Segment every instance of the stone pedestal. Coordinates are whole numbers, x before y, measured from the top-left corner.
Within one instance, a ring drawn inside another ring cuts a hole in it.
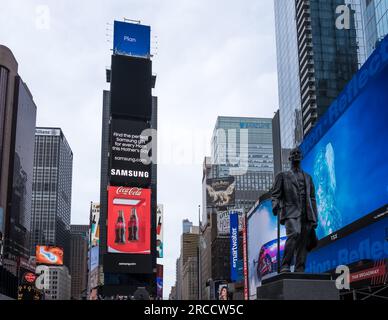
[[[339,291],[335,285],[335,280],[331,279],[331,275],[325,274],[284,273],[262,281],[262,286],[257,288],[257,300],[340,300]]]

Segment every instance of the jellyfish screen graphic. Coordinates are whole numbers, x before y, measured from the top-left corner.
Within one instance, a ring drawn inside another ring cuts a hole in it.
[[[388,117],[388,92],[387,88],[388,82],[388,68],[386,68],[364,88],[362,92],[313,148],[304,154],[303,169],[311,175],[314,180],[319,217],[319,225],[316,233],[320,239],[324,238],[378,210],[387,205],[388,193],[388,127],[387,123]]]

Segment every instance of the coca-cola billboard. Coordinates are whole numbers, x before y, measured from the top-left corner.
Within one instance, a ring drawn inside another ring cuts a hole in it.
[[[127,187],[114,187],[112,186],[108,188],[108,235],[107,244],[109,253],[140,254],[151,254],[151,214],[150,210],[151,190],[147,189]]]

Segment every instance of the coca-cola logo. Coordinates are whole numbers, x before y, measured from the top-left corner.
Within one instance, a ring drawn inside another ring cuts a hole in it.
[[[119,195],[136,196],[141,196],[142,192],[142,188],[132,188],[124,187],[120,187],[116,190],[116,194]]]

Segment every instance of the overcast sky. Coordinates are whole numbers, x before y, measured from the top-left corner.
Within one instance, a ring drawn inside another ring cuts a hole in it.
[[[153,93],[159,97],[159,133],[158,202],[165,206],[165,258],[161,261],[165,266],[165,296],[169,295],[170,287],[175,283],[175,261],[179,253],[182,220],[187,217],[197,224],[198,206],[201,202],[202,158],[210,153],[210,138],[218,115],[239,116],[272,117],[277,108],[276,52],[274,26],[273,0],[248,0],[242,1],[216,0],[62,0],[3,0],[0,13],[0,43],[9,47],[13,52],[19,64],[19,73],[30,89],[38,108],[37,126],[50,126],[61,127],[74,153],[72,208],[72,224],[88,224],[90,201],[99,201],[102,97],[102,90],[109,88],[105,81],[105,67],[109,66],[112,43],[113,21],[127,18],[139,20],[152,28],[153,71],[157,76],[157,85]]]

